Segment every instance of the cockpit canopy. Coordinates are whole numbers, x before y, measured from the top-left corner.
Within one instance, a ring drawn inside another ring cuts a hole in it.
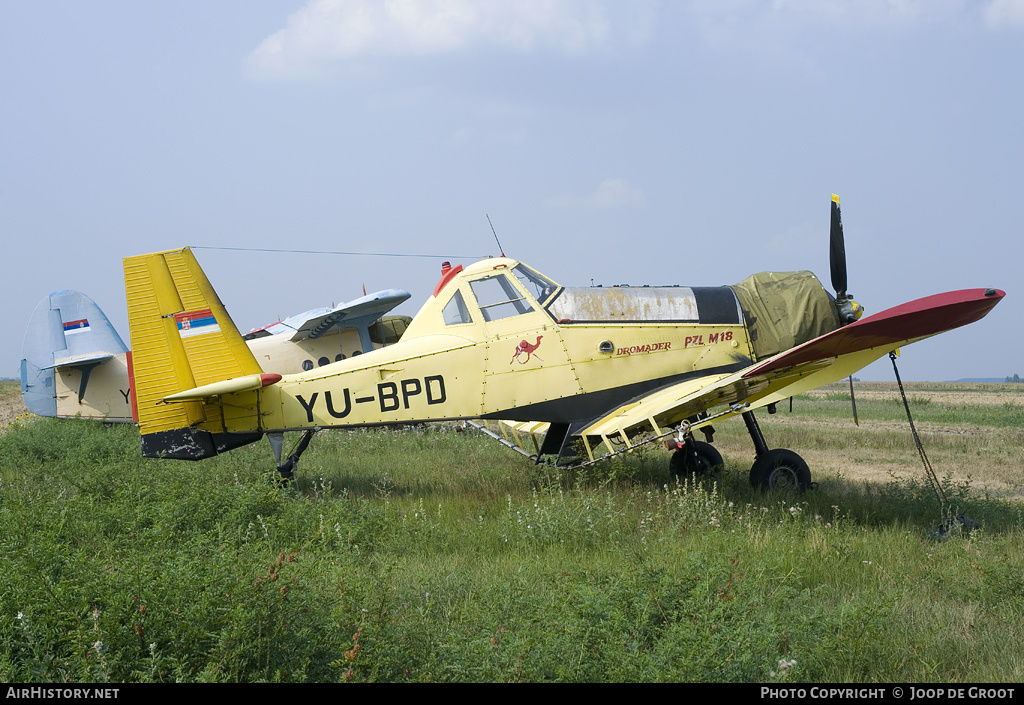
[[[547,308],[555,319],[567,323],[677,323],[738,324],[742,322],[742,313],[738,302],[730,287],[687,287],[683,286],[661,287],[615,287],[566,288],[560,291]]]
[[[559,288],[556,283],[539,273],[520,263],[507,262],[494,265],[491,269],[475,270],[471,268],[463,273],[475,306],[469,306],[463,287],[448,288],[446,278],[450,277],[447,269],[435,295],[439,298],[449,297],[442,309],[442,317],[445,326],[462,325],[474,322],[474,311],[478,309],[483,322],[491,322],[531,312],[534,308],[533,299],[541,308],[550,300]],[[516,280],[530,296],[524,296],[523,291],[516,286]]]

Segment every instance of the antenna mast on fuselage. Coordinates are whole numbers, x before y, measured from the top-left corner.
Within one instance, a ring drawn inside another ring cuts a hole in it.
[[[499,251],[502,257],[506,257],[505,256],[503,249],[497,236],[493,224],[490,219],[488,214],[485,214],[486,217],[494,235],[496,242],[499,247]]]

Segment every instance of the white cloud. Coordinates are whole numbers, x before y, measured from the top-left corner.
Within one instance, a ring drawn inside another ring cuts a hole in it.
[[[565,195],[549,199],[545,204],[551,207],[586,208],[595,209],[625,207],[643,207],[646,203],[642,190],[631,186],[624,179],[604,179],[594,192],[586,196],[577,196]]]
[[[614,41],[637,42],[647,37],[658,4],[648,0],[626,2],[587,0],[311,0],[289,18],[286,27],[266,38],[246,59],[248,71],[253,78],[287,78],[314,75],[333,62],[384,57],[416,57],[457,52],[476,47],[498,48],[506,51],[527,52],[544,49],[575,56],[606,47]]]
[[[315,76],[344,67],[357,67],[383,58],[415,58],[485,50],[519,53],[547,52],[570,56],[581,56],[649,43],[669,16],[678,17],[707,44],[718,49],[788,54],[795,38],[809,31],[867,32],[905,30],[931,25],[981,21],[990,28],[1024,28],[1024,0],[755,0],[441,0],[310,0],[290,17],[284,27],[268,37],[244,59],[249,76],[256,79],[289,79]]]

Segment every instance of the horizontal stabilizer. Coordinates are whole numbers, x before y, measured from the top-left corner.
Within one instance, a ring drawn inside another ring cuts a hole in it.
[[[256,390],[277,382],[283,377],[279,374],[263,373],[216,382],[167,396],[162,401],[171,402],[192,401],[208,399],[225,394]]]
[[[110,353],[100,352],[68,357],[63,357],[55,360],[48,368],[75,367],[80,367],[98,364],[111,359],[115,356]]]

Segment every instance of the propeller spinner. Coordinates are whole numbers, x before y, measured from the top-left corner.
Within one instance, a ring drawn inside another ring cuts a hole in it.
[[[836,292],[836,302],[842,326],[858,320],[863,313],[863,307],[851,299],[847,291],[847,271],[845,247],[839,197],[833,193],[831,211],[830,244],[830,264],[832,285]]]

